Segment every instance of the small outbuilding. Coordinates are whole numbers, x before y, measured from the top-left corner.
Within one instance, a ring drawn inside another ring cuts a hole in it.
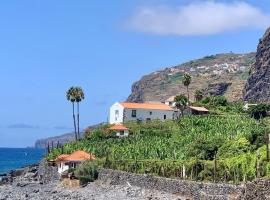
[[[204,115],[209,113],[209,110],[204,107],[189,106],[188,107],[187,112],[189,113],[187,114],[194,115]]]
[[[127,137],[129,134],[129,129],[124,126],[125,125],[120,124],[116,124],[114,125],[110,128],[109,129],[109,130],[114,131],[116,132],[116,136],[119,137]]]
[[[62,173],[67,172],[71,169],[75,169],[77,166],[78,165],[85,161],[90,160],[94,160],[96,159],[95,155],[90,153],[90,154],[84,151],[82,151],[78,150],[71,154],[63,154],[57,157],[55,161],[57,163],[58,171],[59,174],[64,174]]]
[[[174,107],[175,107],[176,102],[175,104],[175,97],[177,96],[171,96],[170,98],[166,99],[164,103],[169,106]]]

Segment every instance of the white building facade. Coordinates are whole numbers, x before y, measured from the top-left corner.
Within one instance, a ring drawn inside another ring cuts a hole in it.
[[[69,166],[66,162],[62,161],[57,163],[58,169],[58,173],[61,174],[69,170]]]
[[[173,119],[174,114],[174,110],[169,106],[164,104],[154,103],[129,103],[123,102],[125,103],[115,103],[115,104],[111,106],[110,111],[109,123],[112,124],[121,124],[130,121],[146,121],[158,119],[161,120],[169,120]]]

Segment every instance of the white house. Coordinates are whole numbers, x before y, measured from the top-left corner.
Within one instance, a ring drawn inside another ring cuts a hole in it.
[[[172,107],[175,107],[175,96],[171,96],[171,97],[166,100],[165,99],[165,104]]]
[[[58,173],[62,175],[64,172],[68,172],[70,170],[68,169],[76,168],[78,164],[80,164],[85,161],[88,160],[96,160],[95,155],[87,153],[88,152],[80,151],[75,151],[74,153],[70,154],[63,154],[57,157],[57,158],[55,161],[57,164],[58,169]]]
[[[114,131],[116,132],[116,136],[119,137],[127,137],[129,134],[129,129],[124,126],[125,125],[119,124],[117,124],[109,128],[109,130]]]
[[[125,102],[121,103],[116,103],[110,107],[110,115],[109,120],[110,124],[122,124],[129,121],[144,121],[158,119],[160,120],[173,119],[174,111],[170,106],[160,103],[129,103]]]
[[[67,163],[66,165],[65,158],[69,157],[69,154],[63,154],[59,156],[58,156],[56,160],[57,165],[58,169],[58,173],[61,174],[64,172],[69,170],[69,166]]]

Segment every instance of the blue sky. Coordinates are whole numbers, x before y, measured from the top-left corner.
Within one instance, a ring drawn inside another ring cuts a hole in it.
[[[112,1],[84,0],[73,1],[65,0],[48,0],[44,1],[24,0],[0,1],[0,95],[2,108],[0,113],[0,147],[17,147],[32,146],[36,139],[57,135],[72,131],[72,124],[71,105],[65,100],[65,92],[71,85],[78,85],[84,88],[86,98],[81,107],[81,121],[82,127],[107,120],[108,110],[112,103],[125,100],[130,93],[132,83],[148,73],[193,59],[217,53],[232,52],[241,53],[255,51],[258,41],[268,25],[270,13],[270,4],[269,0],[251,1],[236,1],[138,0],[116,0]],[[198,8],[203,12],[195,13]]]

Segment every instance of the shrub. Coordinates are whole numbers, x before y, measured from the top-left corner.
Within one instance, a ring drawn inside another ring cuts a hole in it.
[[[201,101],[202,100],[204,95],[202,90],[196,90],[194,96],[196,101]]]
[[[253,149],[253,150],[257,149],[265,144],[264,131],[264,129],[260,127],[256,127],[258,128],[254,130],[247,136],[247,138],[252,145]]]
[[[203,138],[198,137],[198,138],[191,143],[190,143],[187,153],[189,157],[195,157],[199,159],[208,160],[213,160],[215,155],[219,148],[222,144],[222,139],[218,137],[214,138]]]
[[[201,101],[201,103],[205,104],[209,104],[211,100],[211,97],[207,96],[208,97],[204,97]]]
[[[258,120],[259,119],[263,118],[267,116],[267,112],[270,108],[270,105],[262,103],[261,104],[255,105],[250,107],[248,111],[248,112],[250,115],[252,117]]]
[[[248,152],[250,149],[250,145],[249,141],[245,138],[241,138],[243,137],[240,138],[236,140],[229,140],[226,142],[219,148],[218,153],[218,157],[226,158],[231,157],[237,156],[244,153]]]
[[[99,162],[91,160],[93,161],[88,161],[84,162],[80,165],[78,166],[74,172],[75,177],[79,179],[82,183],[92,182],[96,180],[98,177],[98,163]]]
[[[228,104],[227,99],[223,96],[219,96],[215,97],[212,97],[210,104],[214,106],[226,106]]]
[[[209,96],[204,98],[203,98],[201,102],[201,103],[206,104],[213,106],[227,106],[228,104],[228,103],[227,99],[223,96]]]
[[[226,107],[226,112],[238,113],[242,113],[246,112],[244,110],[244,103],[240,102],[232,102],[234,103],[229,103]]]

